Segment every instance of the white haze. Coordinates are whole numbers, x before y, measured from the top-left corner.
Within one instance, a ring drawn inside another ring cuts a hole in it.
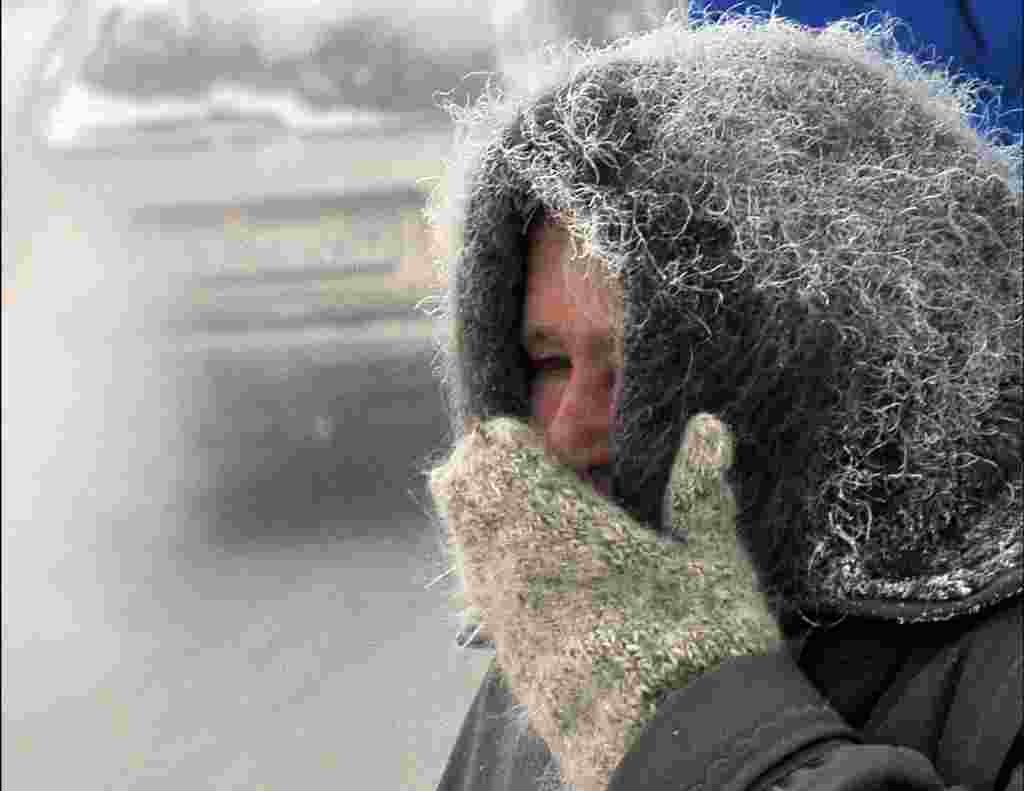
[[[3,533],[4,715],[9,718],[45,708],[63,696],[89,690],[118,663],[122,635],[106,606],[105,597],[122,598],[125,587],[143,586],[149,572],[144,563],[165,553],[151,552],[153,541],[174,542],[164,517],[182,468],[172,424],[175,395],[160,361],[162,353],[141,332],[143,319],[156,303],[156,277],[147,281],[136,268],[141,262],[111,257],[117,246],[95,219],[83,223],[70,206],[61,206],[59,195],[48,197],[44,215],[19,217],[30,228],[13,251],[5,239],[3,335]]]

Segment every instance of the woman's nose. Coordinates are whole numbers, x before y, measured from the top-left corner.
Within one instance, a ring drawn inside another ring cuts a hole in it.
[[[609,441],[613,416],[613,395],[615,384],[615,371],[608,368],[591,368],[575,365],[563,390],[556,414],[548,432],[548,441],[552,449],[565,463],[575,467],[594,466],[608,463]]]

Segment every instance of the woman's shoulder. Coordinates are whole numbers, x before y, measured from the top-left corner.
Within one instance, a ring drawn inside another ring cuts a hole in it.
[[[871,743],[899,745],[916,749],[929,758],[940,772],[960,774],[966,779],[994,779],[990,774],[1004,763],[1024,722],[1022,698],[1024,599],[1018,595],[986,610],[936,623],[906,624],[853,617],[831,628],[815,630],[808,636],[799,658],[800,666],[835,708]]]

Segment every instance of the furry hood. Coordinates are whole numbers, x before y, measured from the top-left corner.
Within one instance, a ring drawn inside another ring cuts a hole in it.
[[[614,498],[635,517],[659,530],[666,483],[688,417],[713,412],[733,430],[736,454],[729,481],[737,499],[737,528],[757,567],[762,588],[781,615],[864,614],[908,620],[941,620],[1003,599],[1021,590],[1021,240],[1020,147],[1001,148],[972,131],[968,114],[977,87],[930,68],[895,49],[892,21],[871,29],[847,20],[816,32],[778,18],[727,15],[675,25],[595,51],[573,49],[553,54],[543,86],[527,97],[488,96],[459,113],[455,153],[429,213],[446,240],[443,375],[455,438],[469,418],[528,414],[526,371],[520,340],[527,224],[538,208],[557,215],[586,249],[604,261],[624,293],[624,379],[613,428]]]

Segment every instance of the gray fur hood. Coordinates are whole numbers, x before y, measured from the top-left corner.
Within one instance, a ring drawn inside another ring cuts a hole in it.
[[[737,527],[771,603],[787,618],[855,613],[904,620],[938,620],[984,607],[1021,591],[1021,238],[1020,147],[1002,148],[978,136],[967,123],[976,87],[929,68],[893,48],[892,22],[869,28],[847,21],[814,32],[778,18],[727,16],[672,25],[604,49],[554,52],[541,86],[525,97],[488,96],[459,113],[455,154],[432,202],[431,218],[446,240],[443,375],[456,439],[468,418],[528,414],[526,370],[519,342],[527,223],[540,207],[558,217],[621,285],[624,296],[624,379],[614,421],[614,499],[657,531],[668,477],[688,417],[713,412],[733,430],[736,456],[729,478],[737,499]]]

